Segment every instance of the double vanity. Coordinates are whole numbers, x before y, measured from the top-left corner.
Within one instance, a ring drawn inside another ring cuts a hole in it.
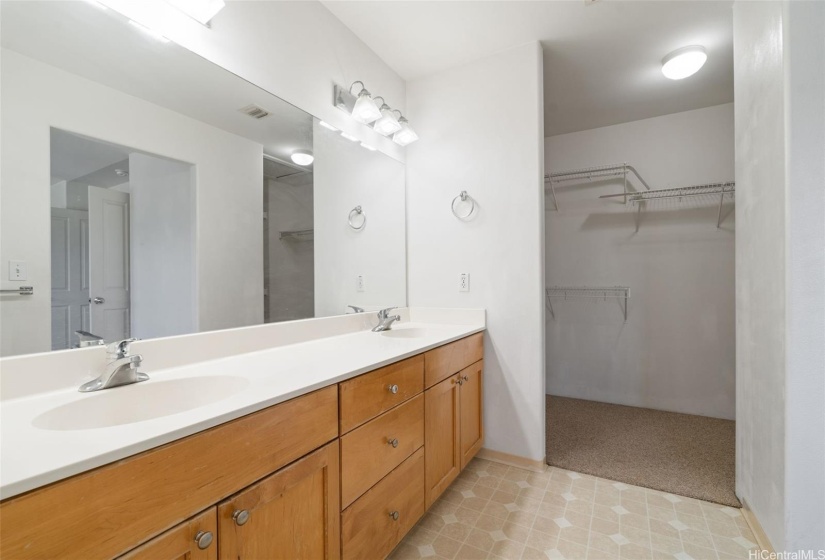
[[[0,522],[0,555],[4,558],[306,558],[379,558],[386,557],[482,447],[483,310],[401,309],[401,321],[385,332],[370,332],[373,313],[320,319],[181,337],[135,343],[135,352],[141,352],[149,381],[83,394],[55,373],[45,379],[61,386],[33,388],[20,376],[39,356],[3,359],[2,443]],[[209,345],[212,359],[183,364],[180,351]],[[77,362],[82,352],[92,365],[103,349],[63,352]],[[59,353],[41,356],[43,368],[59,362]],[[153,369],[153,362],[174,367]],[[87,370],[81,382],[96,376]]]

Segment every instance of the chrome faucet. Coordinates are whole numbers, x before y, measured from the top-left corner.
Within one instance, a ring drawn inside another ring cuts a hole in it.
[[[77,347],[82,348],[93,346],[105,345],[105,342],[103,338],[92,333],[82,330],[76,330],[75,333],[78,337],[78,343]]]
[[[99,377],[80,386],[79,392],[92,392],[119,386],[141,382],[150,379],[147,374],[139,372],[138,368],[142,362],[142,356],[129,354],[130,345],[137,339],[131,338],[107,345],[107,352],[110,360],[103,373]]]
[[[379,332],[391,330],[393,322],[402,320],[399,315],[389,315],[389,312],[396,307],[390,307],[382,310],[378,312],[379,324],[371,330],[374,332]]]

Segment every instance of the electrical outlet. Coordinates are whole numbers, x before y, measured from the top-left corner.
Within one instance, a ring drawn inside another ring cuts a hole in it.
[[[459,292],[470,292],[470,273],[460,273],[459,280]]]
[[[20,261],[9,261],[9,280],[13,280],[22,281],[27,280],[27,266],[26,262]]]
[[[356,277],[356,291],[359,292],[363,292],[365,291],[365,287],[364,278],[361,274]]]

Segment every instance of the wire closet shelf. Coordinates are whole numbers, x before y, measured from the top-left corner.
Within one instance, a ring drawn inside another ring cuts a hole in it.
[[[638,218],[644,202],[667,199],[692,197],[699,196],[719,196],[719,202],[717,220],[717,229],[721,227],[722,217],[722,209],[725,195],[729,195],[732,199],[735,194],[735,181],[720,183],[712,183],[682,187],[644,191],[630,194],[624,202],[632,204],[637,204],[637,224],[636,231],[638,231],[639,222]],[[620,195],[603,195],[599,198],[612,198]]]
[[[546,288],[546,300],[552,317],[555,319],[555,313],[552,304],[554,298],[566,300],[588,299],[593,300],[601,300],[606,301],[614,299],[618,299],[622,304],[623,313],[625,323],[627,320],[628,300],[630,297],[630,288],[626,286],[596,287],[577,286],[555,286]]]
[[[314,229],[305,229],[301,230],[279,231],[279,239],[310,240],[314,239]]]
[[[618,163],[577,169],[551,173],[545,175],[544,179],[545,183],[549,183],[554,203],[555,209],[559,210],[555,189],[555,184],[568,181],[589,181],[606,179],[616,177],[621,177],[624,183],[623,188],[623,192],[613,196],[622,196],[626,197],[634,192],[628,191],[627,174],[632,173],[647,190],[651,190],[649,184],[644,180],[633,166],[626,163]]]

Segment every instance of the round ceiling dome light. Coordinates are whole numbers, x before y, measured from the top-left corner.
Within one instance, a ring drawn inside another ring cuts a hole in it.
[[[701,46],[688,46],[674,51],[667,55],[662,61],[662,72],[665,77],[674,80],[680,80],[695,74],[705,64],[707,57],[705,48]]]
[[[291,159],[295,164],[305,166],[310,165],[314,161],[314,157],[312,153],[308,150],[302,149],[293,151],[291,155]]]

